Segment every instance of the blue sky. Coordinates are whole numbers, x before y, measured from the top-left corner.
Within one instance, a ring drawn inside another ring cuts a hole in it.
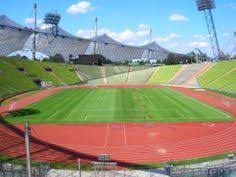
[[[99,34],[106,33],[117,40],[124,43],[132,45],[140,45],[148,43],[148,32],[151,27],[153,32],[152,38],[162,46],[172,51],[183,53],[189,52],[197,47],[208,54],[212,55],[207,29],[204,17],[202,13],[197,11],[195,0],[84,0],[38,0],[38,17],[40,22],[46,12],[52,12],[56,11],[62,15],[60,26],[67,31],[75,35],[83,37],[93,37],[93,22],[95,17],[99,17]],[[216,0],[216,8],[213,12],[219,40],[221,48],[226,52],[231,53],[236,43],[232,33],[236,30],[236,0]],[[34,0],[8,0],[0,0],[1,5],[0,9],[0,13],[8,16],[15,21],[25,26],[32,26],[33,6]]]

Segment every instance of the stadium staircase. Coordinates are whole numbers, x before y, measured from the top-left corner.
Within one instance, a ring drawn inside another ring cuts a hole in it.
[[[87,81],[86,78],[83,77],[77,67],[78,66],[73,64],[72,66],[77,76],[81,82],[86,82]]]
[[[106,72],[105,67],[101,66],[100,69],[101,75],[105,84],[107,83],[106,74]]]
[[[207,63],[202,63],[198,64],[193,64],[184,66],[181,70],[172,80],[167,83],[170,85],[188,86],[199,88],[197,87],[201,87],[200,86],[196,78],[197,78],[198,74],[199,75],[210,67],[211,64]]]
[[[126,77],[125,83],[128,83],[129,75],[131,71],[131,68],[129,66],[128,71]]]
[[[189,77],[189,79],[185,79],[187,80],[182,84],[182,86],[186,86],[199,87],[199,85],[197,79],[197,78],[205,72],[209,70],[214,64],[210,63],[205,63],[198,71]]]

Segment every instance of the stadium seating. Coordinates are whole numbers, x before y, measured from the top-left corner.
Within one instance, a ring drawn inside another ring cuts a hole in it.
[[[100,71],[100,66],[90,65],[78,65],[77,67],[78,69],[84,77],[88,80],[92,80],[100,78],[102,78],[102,73]]]
[[[162,66],[157,68],[157,70],[153,76],[149,79],[148,83],[157,84],[163,84],[167,83],[170,79],[174,77],[177,72],[179,71],[182,66],[180,65],[172,65],[168,66]]]
[[[202,87],[212,89],[221,90],[232,91],[236,91],[236,82],[235,84],[236,76],[236,61],[229,61],[225,62],[222,62],[216,63],[213,67],[198,78],[198,80],[200,83]]]
[[[117,74],[123,73],[122,69],[121,71],[119,67],[119,66],[105,65],[105,69],[106,77],[111,76]]]
[[[169,84],[174,85],[182,85],[191,78],[195,76],[197,73],[201,72],[202,68],[207,64],[204,63],[199,63],[201,64],[196,64],[186,65],[184,69],[174,78],[169,82]]]
[[[130,72],[128,76],[128,83],[146,83],[148,80],[152,75],[155,69],[156,68],[148,68],[150,69],[145,69],[143,70]]]
[[[115,72],[113,72],[113,75],[109,76],[110,73],[111,75],[111,71],[109,74],[108,72],[108,77],[105,78],[105,80],[103,78],[92,80],[87,83],[92,84],[103,84],[105,83],[104,81],[106,80],[106,83],[140,83],[146,83],[149,78],[150,78],[153,73],[155,69],[155,68],[145,67],[141,67],[135,66],[130,68],[131,71],[129,73],[128,70],[129,70],[127,66],[127,71],[123,73],[119,74],[115,74]],[[117,70],[117,66],[113,66],[112,69],[116,68]],[[124,70],[125,66],[121,66],[124,72]],[[110,67],[109,69],[111,69]],[[107,76],[107,73],[106,74]]]

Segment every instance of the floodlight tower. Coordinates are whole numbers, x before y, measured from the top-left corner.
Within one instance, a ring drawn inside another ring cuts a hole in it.
[[[59,35],[58,34],[58,25],[61,19],[61,18],[60,14],[56,13],[47,13],[44,18],[44,25],[45,23],[48,27],[48,29],[50,29],[52,34],[55,36]]]
[[[37,21],[37,3],[35,3],[34,6],[34,26],[33,41],[32,55],[32,59],[35,60],[36,58],[35,54],[36,56],[36,35]]]
[[[215,9],[216,6],[214,0],[196,0],[198,11],[203,11],[204,13],[205,18],[207,23],[208,30],[211,42],[212,49],[213,53],[215,59],[219,60],[221,56],[221,52],[217,36],[216,28],[215,27],[213,18],[212,9]]]
[[[96,54],[97,50],[97,43],[98,29],[98,19],[96,16],[94,23],[94,32],[95,36],[94,41],[95,39],[94,44],[94,54]]]

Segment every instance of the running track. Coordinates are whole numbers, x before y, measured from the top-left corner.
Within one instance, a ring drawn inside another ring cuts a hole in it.
[[[140,124],[132,123],[126,124],[122,123],[102,124],[72,125],[35,125],[31,126],[32,129],[31,146],[32,157],[34,160],[45,161],[67,162],[69,163],[76,162],[79,157],[85,162],[96,160],[96,156],[101,153],[107,153],[111,154],[111,158],[123,165],[139,163],[162,162],[173,160],[182,160],[208,156],[223,153],[236,151],[236,122],[203,123],[180,123],[176,124],[170,123],[152,123]],[[25,150],[23,126],[16,126],[0,124],[0,153],[16,157],[25,157]],[[234,117],[236,117],[236,100],[208,91],[201,92],[190,89],[175,87],[171,87],[181,92],[194,98],[228,112]],[[50,90],[45,90],[22,99],[15,103],[15,108],[21,108],[29,104],[44,98],[64,88],[57,88]],[[124,88],[131,87],[140,87],[144,88],[151,87],[161,87],[159,86],[141,84],[143,85],[111,85],[113,86],[102,85],[97,87],[120,87]],[[0,113],[4,114],[11,108],[10,106],[0,107]],[[91,86],[84,86],[87,88],[91,88]]]

